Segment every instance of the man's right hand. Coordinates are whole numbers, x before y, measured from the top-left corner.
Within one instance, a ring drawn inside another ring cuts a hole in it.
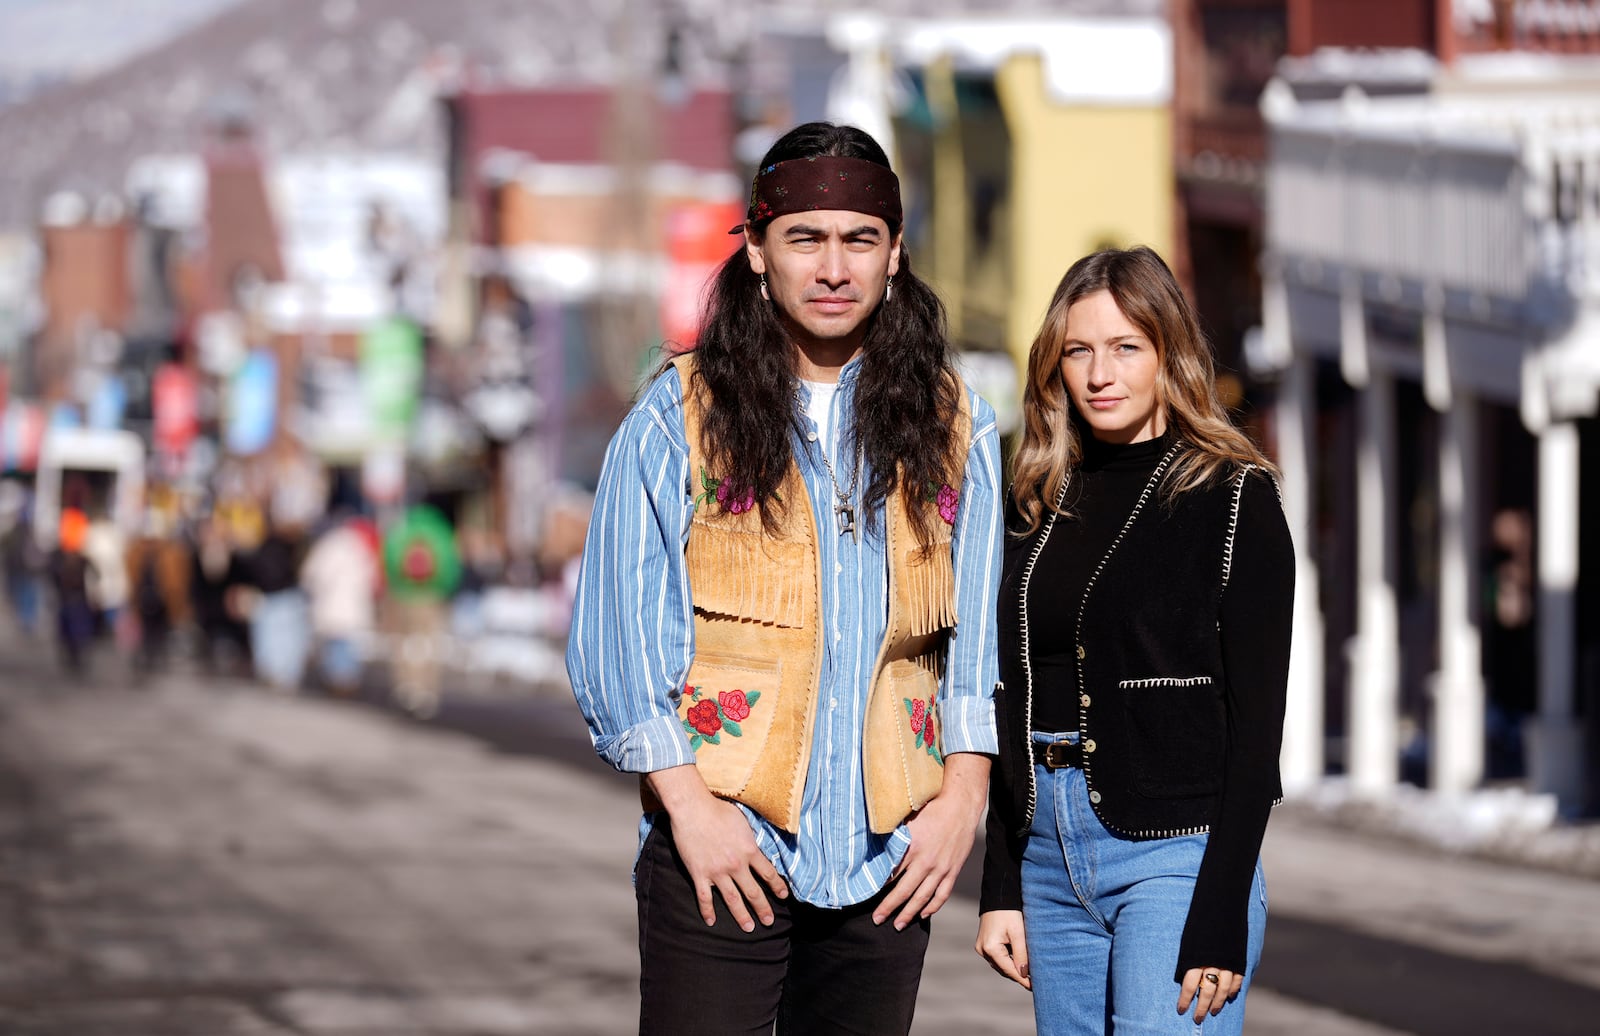
[[[788,897],[789,889],[771,862],[759,850],[749,823],[737,805],[712,795],[693,764],[657,771],[646,776],[651,788],[669,814],[671,834],[693,882],[702,917],[708,926],[715,924],[713,888],[720,893],[733,919],[746,933],[754,930],[753,912],[763,925],[771,925],[775,918],[761,885],[763,881],[779,899]]]

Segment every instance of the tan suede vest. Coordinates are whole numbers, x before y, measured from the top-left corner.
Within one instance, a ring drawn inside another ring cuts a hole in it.
[[[691,353],[674,361],[683,386],[684,420],[697,503],[685,552],[694,611],[695,653],[677,708],[703,778],[714,793],[743,803],[783,830],[796,833],[812,743],[824,646],[820,609],[821,565],[811,501],[797,464],[792,463],[779,492],[786,506],[777,535],[763,531],[759,508],[735,513],[716,497],[719,475],[711,470],[702,447],[701,423],[708,398],[693,376],[694,359]],[[889,833],[938,792],[943,778],[937,694],[949,632],[956,624],[951,525],[935,517],[936,543],[930,552],[919,548],[899,490],[885,505],[889,590],[888,625],[873,672],[864,731],[864,766],[869,826],[874,833]],[[956,462],[947,484],[958,490],[970,438],[970,407],[963,387],[957,422]]]

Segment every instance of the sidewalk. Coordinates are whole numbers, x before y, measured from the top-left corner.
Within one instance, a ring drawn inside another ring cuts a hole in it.
[[[0,910],[0,1031],[28,1036],[471,1036],[627,1033],[636,1027],[636,934],[629,880],[637,807],[632,781],[596,767],[497,752],[478,741],[356,704],[275,695],[241,683],[208,685],[192,677],[164,677],[139,690],[66,688],[38,672],[38,661],[0,657]],[[1270,831],[1266,857],[1277,927],[1269,932],[1269,959],[1279,976],[1252,994],[1249,1032],[1258,1036],[1370,1036],[1427,1030],[1360,1022],[1309,1001],[1358,1004],[1376,990],[1327,986],[1323,938],[1337,926],[1363,938],[1408,940],[1447,961],[1495,960],[1565,978],[1556,995],[1600,988],[1600,885],[1467,861],[1439,860],[1291,818]],[[993,975],[974,955],[975,903],[957,897],[936,920],[914,1032],[933,1036],[1033,1032],[1028,995]]]

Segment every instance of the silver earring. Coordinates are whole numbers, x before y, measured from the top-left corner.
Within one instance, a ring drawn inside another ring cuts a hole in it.
[[[885,302],[892,301],[892,275],[886,279],[885,296]]]
[[[765,300],[770,301],[770,298],[767,283],[764,275],[761,275],[759,288],[761,296]]]

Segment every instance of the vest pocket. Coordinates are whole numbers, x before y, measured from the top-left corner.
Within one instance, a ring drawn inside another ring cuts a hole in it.
[[[890,832],[937,793],[943,780],[942,721],[938,708],[938,677],[930,668],[904,659],[889,662],[874,693],[868,719],[865,766],[868,785],[869,826],[876,833]]]
[[[677,707],[678,715],[696,756],[697,767],[712,792],[737,799],[748,783],[780,709],[781,661],[697,653],[691,665]]]
[[[1214,683],[1209,675],[1183,678],[1157,677],[1119,681],[1118,688],[1129,689],[1163,687],[1177,687],[1208,686]]]
[[[1140,794],[1153,798],[1185,798],[1212,795],[1221,787],[1224,737],[1221,702],[1211,676],[1153,677],[1118,681],[1128,721],[1135,788]]]

